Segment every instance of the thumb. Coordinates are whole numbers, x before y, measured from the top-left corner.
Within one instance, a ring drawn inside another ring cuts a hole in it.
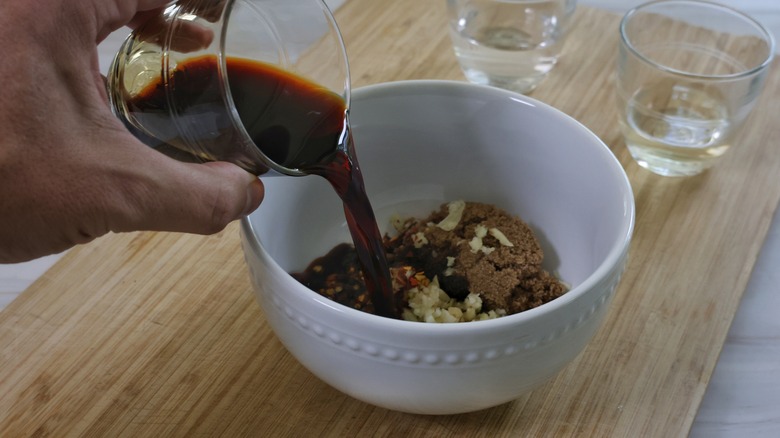
[[[130,206],[130,211],[125,210],[116,217],[111,228],[115,231],[148,230],[183,232],[201,234],[211,234],[221,231],[232,221],[248,215],[260,205],[264,196],[264,187],[260,179],[235,165],[225,162],[216,162],[200,164],[178,162],[167,158],[153,161],[158,168],[144,173],[152,177],[137,194],[126,205]]]

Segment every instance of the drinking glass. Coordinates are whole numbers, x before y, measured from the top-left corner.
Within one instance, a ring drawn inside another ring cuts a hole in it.
[[[739,129],[752,109],[762,89],[774,52],[774,41],[770,33],[758,22],[737,10],[710,2],[691,0],[663,0],[644,4],[628,12],[620,23],[620,38],[616,80],[621,130],[629,151],[639,165],[661,175],[674,176],[695,175],[710,167],[734,144],[739,142]]]
[[[457,59],[464,74],[470,82],[489,85],[524,93],[530,92],[541,82],[557,63],[577,0],[447,0],[450,33]]]
[[[343,121],[349,104],[350,86],[348,63],[341,35],[332,14],[322,0],[181,0],[168,6],[129,35],[122,45],[109,69],[107,87],[112,110],[132,133],[147,144],[174,158],[186,161],[229,161],[257,175],[266,174],[304,175],[284,154],[270,154],[268,149],[285,150],[286,144],[268,145],[254,142],[236,104],[240,100],[255,99],[253,90],[242,89],[244,96],[230,86],[248,80],[238,69],[228,69],[229,61],[235,59],[257,62],[311,81],[327,92],[331,92],[344,102]],[[266,112],[281,117],[273,102],[264,98],[253,103],[258,113]],[[274,83],[269,95],[274,99],[285,99],[290,90]],[[279,141],[289,140],[284,120],[280,119],[273,138]],[[138,97],[155,93],[156,99],[137,104]],[[309,131],[291,134],[301,138],[309,136]],[[314,120],[307,129],[318,130]]]

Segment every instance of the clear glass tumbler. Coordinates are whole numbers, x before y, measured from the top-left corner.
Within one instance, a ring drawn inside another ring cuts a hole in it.
[[[774,54],[774,41],[770,33],[758,22],[744,14],[728,7],[709,2],[686,0],[663,0],[642,5],[628,12],[620,23],[620,39],[616,81],[621,129],[628,149],[639,165],[661,175],[674,176],[695,175],[712,166],[731,146],[739,141],[739,129],[752,109],[761,91]]]
[[[332,14],[322,0],[179,0],[150,19],[127,38],[117,54],[109,70],[107,84],[112,109],[132,133],[147,144],[177,159],[188,161],[230,161],[255,174],[303,175],[301,168],[317,158],[334,152],[346,131],[346,115],[349,103],[350,85],[348,64],[342,39]]]
[[[447,0],[450,32],[456,56],[464,74],[470,82],[494,86],[524,93],[532,91],[546,76],[558,61],[576,4],[575,0]]]

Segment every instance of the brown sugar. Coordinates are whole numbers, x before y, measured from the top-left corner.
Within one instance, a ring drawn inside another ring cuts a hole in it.
[[[523,221],[492,205],[479,203],[457,201],[443,206],[427,218],[417,221],[408,221],[398,238],[400,243],[388,246],[394,248],[391,264],[400,261],[413,266],[421,266],[427,277],[437,276],[441,287],[451,297],[461,299],[472,293],[478,293],[486,309],[502,309],[511,314],[535,307],[562,295],[566,290],[565,285],[542,269],[543,251],[531,229]],[[415,245],[412,236],[424,237],[427,243]],[[445,223],[455,226],[439,226],[448,216],[451,220]],[[452,215],[460,217],[456,222]]]

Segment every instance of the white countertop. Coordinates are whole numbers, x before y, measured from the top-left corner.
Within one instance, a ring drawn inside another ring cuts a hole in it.
[[[690,437],[780,437],[780,320],[777,316],[780,306],[780,265],[780,213],[776,215],[738,312],[733,323],[717,366],[692,429]],[[22,264],[0,265],[0,310],[8,304],[59,259],[62,255],[53,255]],[[749,13],[769,27],[776,36],[780,36],[780,0],[720,0],[725,3]],[[99,48],[101,66],[104,72],[123,36],[121,32],[110,36]],[[579,3],[621,12],[641,2],[636,0],[584,0]],[[327,0],[331,7],[337,7],[345,0]]]

